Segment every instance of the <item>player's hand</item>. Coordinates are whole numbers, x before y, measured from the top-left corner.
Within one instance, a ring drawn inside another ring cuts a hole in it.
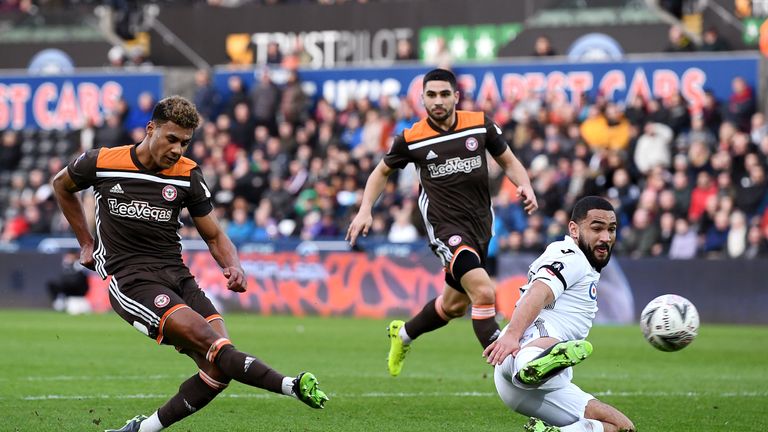
[[[84,267],[95,271],[95,262],[93,256],[93,243],[81,246],[80,257],[80,264]]]
[[[534,213],[538,209],[538,205],[536,197],[534,191],[530,185],[525,185],[517,188],[517,197],[521,199],[525,210],[529,215]]]
[[[372,215],[368,212],[359,212],[352,221],[345,236],[345,240],[349,242],[350,246],[354,246],[358,236],[362,233],[363,237],[367,236],[369,230],[372,224]]]
[[[241,293],[247,291],[247,279],[244,270],[240,267],[228,267],[223,269],[223,275],[228,279],[227,284],[227,288],[232,291]]]
[[[504,334],[491,344],[484,350],[483,355],[487,360],[488,363],[492,365],[499,365],[510,355],[515,356],[520,349],[519,342],[517,338]]]

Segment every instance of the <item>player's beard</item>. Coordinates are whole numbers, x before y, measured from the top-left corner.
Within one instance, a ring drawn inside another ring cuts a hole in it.
[[[446,120],[452,116],[454,115],[454,109],[453,107],[449,108],[451,109],[444,107],[441,108],[445,111],[442,115],[438,116],[435,115],[432,110],[429,110],[428,113],[429,117],[436,123],[440,123]]]
[[[578,245],[587,258],[590,264],[599,272],[607,265],[611,257],[612,249],[610,245],[606,245],[608,249],[605,259],[598,259],[595,254],[594,248],[590,247],[588,243],[584,240],[581,234],[578,239]]]

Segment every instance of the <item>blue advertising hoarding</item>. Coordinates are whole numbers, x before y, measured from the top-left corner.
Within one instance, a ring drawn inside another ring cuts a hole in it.
[[[486,65],[458,66],[454,69],[464,96],[479,101],[490,99],[495,102],[503,100],[510,102],[521,99],[528,92],[552,92],[568,101],[578,100],[580,93],[586,93],[592,100],[598,93],[611,100],[625,103],[637,96],[648,98],[663,98],[680,91],[694,110],[702,104],[705,90],[711,91],[719,101],[727,100],[731,93],[731,82],[736,75],[742,77],[756,90],[758,83],[759,56],[755,55],[631,59],[619,62],[573,63],[543,61],[520,63],[514,62]],[[315,98],[323,97],[337,108],[344,108],[350,100],[366,97],[373,101],[406,96],[420,106],[421,79],[429,66],[412,66],[406,67],[333,69],[329,70],[298,70],[306,91]],[[228,77],[233,74],[241,75],[247,87],[251,87],[260,70],[235,71],[222,69],[215,74],[215,85],[226,95]],[[281,81],[281,72],[275,71],[276,81]]]
[[[163,76],[159,73],[122,73],[118,74],[77,74],[62,76],[44,76],[0,75],[0,130],[9,129],[41,128],[46,130],[57,129],[80,129],[90,120],[95,125],[101,125],[106,113],[116,109],[121,99],[125,100],[130,108],[135,107],[140,93],[150,92],[156,100],[163,96]]]

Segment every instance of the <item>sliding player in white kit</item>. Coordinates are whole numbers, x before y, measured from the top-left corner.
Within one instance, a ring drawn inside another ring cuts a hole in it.
[[[592,352],[592,346],[586,339],[597,311],[597,286],[602,268],[608,263],[616,239],[617,221],[615,211],[609,202],[600,197],[588,196],[575,203],[565,240],[551,243],[542,255],[531,264],[528,275],[528,283],[520,289],[522,294],[510,321],[499,338],[485,349],[484,354],[490,364],[495,365],[495,384],[500,397],[509,408],[532,419],[523,427],[528,432],[599,432],[636,431],[633,423],[617,409],[596,399],[571,382],[573,376],[572,367],[587,358]]]

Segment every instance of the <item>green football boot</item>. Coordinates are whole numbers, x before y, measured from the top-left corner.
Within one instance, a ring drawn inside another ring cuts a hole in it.
[[[517,377],[522,383],[530,385],[541,384],[562,370],[580,363],[588,357],[593,351],[593,347],[590,342],[583,340],[576,340],[557,343],[526,364],[518,373]]]
[[[318,388],[318,382],[315,376],[309,372],[301,372],[293,381],[293,391],[299,400],[311,407],[316,409],[320,409],[324,408],[324,403],[330,399],[328,397],[323,391]]]
[[[529,432],[560,432],[560,428],[555,426],[548,425],[541,420],[533,417],[531,417],[528,422],[524,426],[524,431]]]
[[[398,376],[401,372],[405,357],[411,346],[403,343],[399,335],[400,328],[404,326],[404,321],[400,320],[392,320],[387,329],[390,342],[390,349],[388,355],[388,370],[391,376]]]

